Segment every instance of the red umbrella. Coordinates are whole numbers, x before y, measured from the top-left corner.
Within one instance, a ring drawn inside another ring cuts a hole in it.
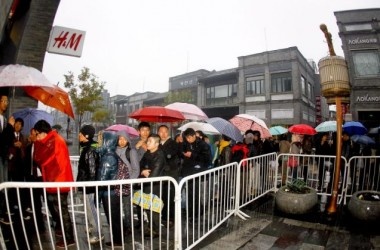
[[[64,90],[56,85],[53,85],[49,87],[44,87],[28,86],[24,87],[25,92],[30,96],[48,106],[56,109],[64,113],[73,118],[75,118],[70,99],[68,93]]]
[[[315,135],[317,133],[315,129],[312,127],[306,124],[297,124],[290,127],[289,127],[288,131],[291,133],[297,134],[310,135]]]
[[[133,112],[128,116],[130,117],[141,121],[150,122],[176,122],[185,120],[185,118],[181,112],[163,107],[159,106],[149,106],[137,110]]]

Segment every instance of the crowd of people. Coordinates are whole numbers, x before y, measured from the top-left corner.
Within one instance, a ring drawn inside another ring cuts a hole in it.
[[[295,134],[286,134],[271,138],[262,139],[259,130],[246,130],[243,142],[235,142],[225,134],[211,139],[201,131],[189,128],[176,135],[173,140],[170,136],[170,129],[165,125],[160,125],[157,130],[157,134],[152,133],[150,123],[140,122],[138,126],[139,138],[132,138],[124,131],[99,131],[97,141],[95,137],[96,131],[92,125],[85,125],[80,128],[78,139],[81,147],[78,165],[78,175],[73,177],[68,150],[65,140],[44,120],[38,121],[30,131],[28,138],[22,134],[23,120],[11,117],[7,120],[3,115],[7,108],[8,98],[2,94],[0,102],[0,139],[3,143],[0,149],[0,181],[33,181],[56,182],[120,180],[169,176],[178,181],[182,178],[215,167],[221,166],[244,159],[270,153],[335,155],[335,139],[332,134],[326,133],[319,134],[315,137]],[[113,236],[112,241],[104,243],[110,247],[121,246],[123,236],[132,232],[133,207],[131,203],[132,185],[113,185],[110,189],[105,188],[85,187],[78,189],[86,208],[87,220],[91,229],[87,231],[90,237],[90,243],[94,244],[105,238],[101,230],[97,209],[102,205]],[[71,188],[47,188],[47,205],[53,221],[57,239],[56,248],[64,248],[75,244],[72,221],[68,209],[68,195]],[[144,193],[157,195],[165,205],[161,213],[150,212],[152,227],[144,227],[144,234],[158,236],[161,219],[167,225],[172,226],[174,222],[174,187],[169,187],[170,181],[162,185],[158,182],[151,185],[142,185]],[[22,201],[19,205],[14,195],[8,195],[11,212],[21,208],[24,220],[31,220],[31,213],[35,213],[39,232],[46,230],[42,213],[43,189],[37,188],[31,192],[21,192]],[[356,155],[370,155],[374,153],[367,147],[353,143],[345,132],[342,139],[342,155],[347,159]],[[198,179],[188,183],[188,193],[186,199],[197,208],[200,194]],[[5,206],[5,193],[0,191],[0,223],[10,224],[8,210]],[[194,216],[200,216],[199,211],[190,206],[188,213]],[[142,214],[138,212],[140,224],[143,220]],[[125,214],[121,225],[121,214]],[[318,171],[324,171],[320,166]],[[161,190],[171,190],[165,193]]]

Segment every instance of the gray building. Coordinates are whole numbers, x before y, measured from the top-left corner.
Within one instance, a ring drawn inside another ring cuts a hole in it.
[[[296,47],[287,48],[238,57],[238,67],[219,71],[199,70],[170,78],[169,91],[188,88],[197,93],[196,104],[210,117],[220,117],[228,119],[239,113],[245,113],[254,115],[262,119],[269,125],[279,124],[284,125],[289,125],[301,123],[309,124],[313,126],[322,121],[328,119],[328,107],[324,98],[320,98],[320,87],[319,76],[316,71],[315,63],[308,62]],[[320,115],[320,121],[315,118]]]
[[[380,124],[380,8],[375,9],[366,9],[342,11],[334,12],[337,22],[339,30],[339,35],[342,41],[342,46],[348,66],[349,76],[351,88],[349,111],[352,115],[352,119],[363,123],[367,128],[378,127]]]

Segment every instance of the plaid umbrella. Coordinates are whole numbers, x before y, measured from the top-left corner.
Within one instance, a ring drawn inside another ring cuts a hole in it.
[[[239,129],[232,124],[226,120],[222,118],[218,117],[214,117],[207,120],[205,121],[210,124],[214,127],[222,134],[226,136],[227,136],[233,140],[242,142],[243,141],[243,137]]]
[[[250,129],[259,131],[262,138],[266,138],[271,137],[271,135],[267,126],[264,121],[257,117],[253,115],[244,114],[240,114],[235,116],[232,119],[228,120],[240,130],[240,131],[245,132]]]

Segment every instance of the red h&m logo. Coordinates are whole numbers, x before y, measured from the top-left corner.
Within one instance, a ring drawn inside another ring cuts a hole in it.
[[[61,48],[61,47],[73,49],[75,51],[76,51],[81,40],[82,36],[82,34],[72,33],[70,34],[67,30],[67,32],[62,31],[58,37],[54,38],[55,42],[53,46],[53,47],[57,46],[57,48]]]
[[[85,31],[83,31],[62,27],[58,26],[54,26],[51,33],[48,45],[47,51],[52,53],[75,56],[80,57],[82,53],[85,36]]]

